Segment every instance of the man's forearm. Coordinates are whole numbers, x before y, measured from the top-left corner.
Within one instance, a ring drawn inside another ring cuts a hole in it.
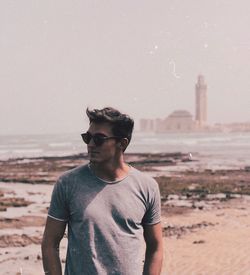
[[[62,275],[62,271],[58,248],[49,246],[42,246],[43,263],[44,273],[47,275]]]
[[[163,254],[162,249],[151,251],[148,249],[147,248],[146,253],[144,267],[143,271],[143,275],[160,275],[161,271],[163,258]]]

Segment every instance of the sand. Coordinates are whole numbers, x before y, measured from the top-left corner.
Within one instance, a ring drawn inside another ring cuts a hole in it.
[[[240,199],[234,199],[226,203],[221,203],[217,209],[203,211],[197,210],[181,216],[174,216],[167,218],[163,218],[167,224],[170,224],[176,227],[184,226],[189,228],[193,225],[201,224],[203,223],[208,225],[195,228],[193,231],[189,230],[180,236],[176,235],[165,239],[165,256],[163,274],[188,274],[186,275],[195,274],[223,274],[227,275],[232,274],[250,274],[250,247],[249,243],[250,237],[250,202],[249,198],[244,198]]]

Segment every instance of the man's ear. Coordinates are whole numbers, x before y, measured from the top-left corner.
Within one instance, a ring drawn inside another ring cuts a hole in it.
[[[129,143],[129,142],[128,138],[122,138],[120,141],[120,147],[124,153],[124,151],[125,151]]]

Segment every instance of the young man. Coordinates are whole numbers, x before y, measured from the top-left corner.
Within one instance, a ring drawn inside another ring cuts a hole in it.
[[[100,110],[86,111],[90,122],[88,131],[82,135],[82,139],[87,145],[89,160],[89,164],[78,167],[63,174],[54,187],[42,244],[43,263],[45,274],[56,275],[62,274],[59,253],[59,245],[65,231],[66,225],[68,225],[68,245],[65,271],[65,275],[93,275],[97,274],[104,275],[137,275],[141,274],[154,275],[160,275],[163,254],[162,231],[160,221],[160,196],[157,183],[151,178],[125,163],[124,158],[124,153],[131,139],[134,123],[130,117],[112,108],[105,108]],[[143,248],[143,236],[146,243],[146,254]]]

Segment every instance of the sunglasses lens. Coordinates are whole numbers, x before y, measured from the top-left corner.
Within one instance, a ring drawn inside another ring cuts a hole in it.
[[[89,143],[91,139],[91,135],[89,133],[85,133],[81,135],[83,140],[86,144],[90,144]]]
[[[100,146],[104,143],[104,139],[105,140],[103,136],[94,135],[93,138],[94,142],[96,146]]]
[[[83,141],[87,144],[89,144],[92,138],[93,138],[93,140],[96,146],[100,146],[104,143],[105,139],[105,136],[96,134],[92,136],[91,134],[87,132],[88,133],[85,133],[81,134]]]

